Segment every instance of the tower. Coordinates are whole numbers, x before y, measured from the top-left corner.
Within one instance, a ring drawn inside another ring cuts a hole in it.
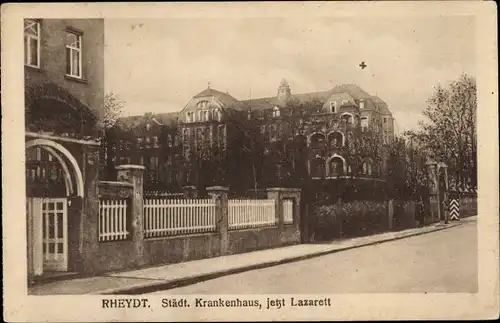
[[[286,101],[291,98],[291,91],[288,82],[284,79],[283,78],[278,89],[278,93],[277,96],[278,100],[285,102]]]

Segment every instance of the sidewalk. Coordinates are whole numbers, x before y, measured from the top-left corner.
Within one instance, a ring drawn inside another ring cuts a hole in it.
[[[138,294],[184,286],[206,280],[250,270],[257,269],[310,258],[359,247],[390,241],[441,230],[460,225],[469,222],[476,221],[477,216],[462,219],[458,222],[453,221],[448,224],[438,223],[425,227],[385,233],[364,237],[334,241],[330,243],[316,244],[303,244],[233,255],[186,262],[117,273],[108,273],[100,276],[48,283],[34,286],[29,288],[29,295],[86,294]]]

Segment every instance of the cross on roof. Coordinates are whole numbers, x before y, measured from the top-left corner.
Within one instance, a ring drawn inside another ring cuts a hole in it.
[[[361,64],[358,65],[362,68],[360,69],[363,69],[367,67],[367,66],[364,61],[362,63],[361,61]]]

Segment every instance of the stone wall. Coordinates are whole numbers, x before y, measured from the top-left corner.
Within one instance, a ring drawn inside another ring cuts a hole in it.
[[[123,270],[175,263],[241,253],[300,243],[300,209],[300,190],[294,189],[276,188],[268,189],[267,194],[269,199],[274,199],[275,203],[277,224],[273,226],[253,229],[233,230],[228,230],[228,187],[211,187],[207,189],[210,198],[215,201],[217,225],[216,232],[172,236],[157,238],[144,238],[143,222],[142,166],[128,165],[123,165],[118,167],[119,182],[99,182],[99,198],[129,198],[132,222],[130,239],[122,241],[94,242],[93,255],[88,252],[84,252],[87,266],[81,267],[82,272],[88,275],[110,271]],[[284,224],[284,214],[282,204],[283,199],[292,199],[294,203],[294,220],[292,224]],[[97,230],[93,225],[84,230]],[[97,219],[91,223],[97,224]]]

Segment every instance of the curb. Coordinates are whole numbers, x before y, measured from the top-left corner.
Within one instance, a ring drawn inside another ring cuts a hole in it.
[[[335,249],[322,251],[303,255],[295,256],[274,261],[269,261],[265,262],[238,268],[233,268],[219,271],[166,281],[154,282],[133,286],[122,287],[91,293],[94,295],[116,295],[118,294],[133,295],[141,294],[177,288],[221,277],[264,268],[305,260],[339,252],[388,242],[439,231],[462,225],[466,222],[456,223],[441,227],[435,227],[431,229],[420,232],[416,232],[394,237],[387,238],[376,241],[368,242],[350,246],[342,247]]]

